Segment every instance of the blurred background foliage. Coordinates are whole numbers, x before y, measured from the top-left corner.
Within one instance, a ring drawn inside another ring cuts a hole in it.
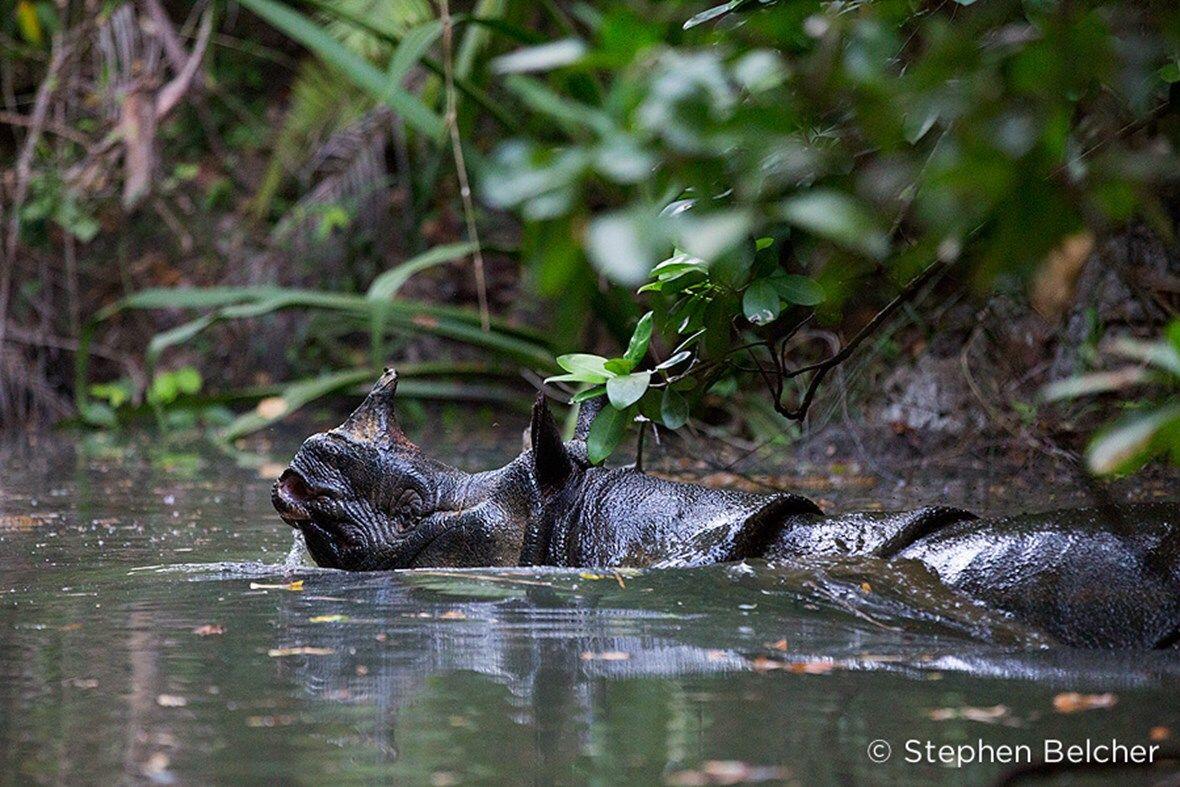
[[[1069,344],[1069,362],[1047,350],[1002,400],[969,380],[980,410],[1021,434],[1086,433],[1116,410],[1129,410],[1090,447],[1091,469],[1122,473],[1161,453],[1180,459],[1179,356],[1176,243],[1180,76],[1180,11],[1173,3],[1050,0],[819,2],[804,0],[547,2],[326,0],[175,3],[158,0],[5,0],[1,6],[4,266],[0,289],[0,403],[7,424],[70,418],[107,429],[150,412],[165,429],[203,423],[224,438],[240,438],[324,396],[362,386],[382,364],[397,362],[404,396],[526,404],[528,383],[575,401],[606,395],[589,447],[595,461],[610,456],[634,424],[781,442],[808,428],[812,404],[836,401],[824,383],[855,387],[840,366],[908,364],[936,341],[956,303],[974,304],[957,325],[967,360],[981,315],[1036,309],[1037,342]],[[1109,272],[1138,305],[1131,317],[1112,319],[1085,289]],[[1111,353],[1131,362],[1133,371],[1105,369]],[[864,373],[867,400],[880,379]]]

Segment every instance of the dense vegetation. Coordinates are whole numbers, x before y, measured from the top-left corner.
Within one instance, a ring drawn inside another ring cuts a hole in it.
[[[0,295],[6,411],[19,419],[38,401],[54,416],[69,413],[60,392],[71,390],[82,420],[107,427],[145,403],[166,423],[189,418],[193,402],[231,438],[272,422],[312,400],[359,384],[396,357],[409,396],[524,400],[510,383],[522,367],[578,400],[605,393],[610,400],[591,432],[593,459],[608,457],[635,421],[673,428],[727,403],[754,431],[782,433],[806,416],[832,370],[877,339],[922,296],[969,290],[977,300],[1028,293],[1046,319],[1060,321],[1073,309],[1083,268],[1134,266],[1110,251],[1131,227],[1168,248],[1170,282],[1143,296],[1151,342],[1126,338],[1107,348],[1131,361],[1127,369],[1102,369],[1102,324],[1096,325],[1078,371],[1097,370],[1050,389],[1049,399],[1103,394],[1132,409],[1091,448],[1092,468],[1120,472],[1168,450],[1180,461],[1180,325],[1176,321],[1175,256],[1180,10],[1168,3],[735,0],[722,4],[620,0],[596,4],[483,0],[454,6],[422,0],[240,0],[240,4],[82,3],[19,0],[4,5],[6,149],[14,154],[5,181],[6,265]],[[237,397],[258,405],[230,422],[217,406]],[[221,363],[213,391],[197,371]],[[281,326],[257,337],[240,322]],[[77,349],[77,378],[61,371]],[[147,360],[130,360],[132,337]]]

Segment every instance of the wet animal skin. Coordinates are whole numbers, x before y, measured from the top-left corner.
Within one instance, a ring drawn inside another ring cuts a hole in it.
[[[351,570],[474,566],[687,567],[758,558],[799,562],[818,557],[845,556],[914,561],[977,603],[1003,610],[1068,644],[1095,647],[1147,647],[1175,644],[1180,626],[1180,503],[1124,505],[1113,514],[1083,508],[984,520],[958,508],[932,507],[898,513],[854,513],[827,517],[810,499],[788,493],[762,495],[674,482],[628,468],[610,469],[589,465],[584,442],[594,411],[582,412],[574,439],[565,443],[542,396],[533,407],[529,449],[503,468],[471,475],[428,458],[402,434],[394,415],[397,374],[388,369],[362,404],[340,427],[309,437],[274,486],[271,500],[284,521],[303,532],[312,557],[322,566]]]

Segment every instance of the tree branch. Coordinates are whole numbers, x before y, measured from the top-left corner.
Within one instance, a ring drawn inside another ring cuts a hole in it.
[[[867,337],[875,333],[896,309],[908,301],[941,271],[945,269],[946,264],[937,260],[908,282],[899,294],[884,307],[837,352],[823,360],[782,374],[782,380],[788,380],[808,372],[814,372],[801,402],[795,409],[788,408],[781,402],[781,388],[775,397],[774,404],[775,410],[781,415],[791,420],[802,421],[805,417],[819,387],[828,373],[847,359]]]

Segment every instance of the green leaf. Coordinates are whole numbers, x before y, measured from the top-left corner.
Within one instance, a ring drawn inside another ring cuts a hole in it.
[[[581,59],[587,50],[586,44],[578,38],[567,38],[517,50],[494,59],[491,64],[493,73],[502,74],[546,71],[574,63]]]
[[[1121,474],[1137,469],[1155,454],[1167,450],[1175,451],[1175,445],[1164,445],[1158,438],[1162,435],[1168,435],[1171,443],[1180,438],[1180,404],[1170,404],[1147,412],[1127,417],[1097,435],[1087,449],[1087,463],[1091,471],[1098,475]]]
[[[185,366],[172,373],[175,379],[175,383],[179,392],[187,394],[194,394],[198,393],[202,385],[202,379],[198,370],[191,366]]]
[[[599,385],[584,390],[577,393],[571,398],[571,404],[577,404],[602,395],[606,392],[605,386]]]
[[[430,110],[416,96],[390,81],[385,74],[331,36],[322,26],[277,0],[242,0],[242,4],[315,53],[319,58],[336,67],[354,83],[394,109],[406,123],[428,137],[440,141],[445,127],[442,118]]]
[[[614,452],[621,440],[632,418],[630,412],[619,411],[612,406],[606,406],[599,412],[591,426],[587,439],[587,454],[589,462],[595,465],[600,464]]]
[[[1147,363],[1167,372],[1176,377],[1180,378],[1180,350],[1172,346],[1170,342],[1159,341],[1149,342],[1138,340],[1128,337],[1120,337],[1111,344],[1111,351],[1122,356]]]
[[[873,214],[853,197],[837,191],[818,189],[805,192],[782,203],[781,214],[784,220],[817,236],[829,240],[850,250],[859,252],[878,259],[885,257],[889,250],[888,236],[878,227]]]
[[[474,243],[465,242],[444,245],[433,248],[402,263],[376,277],[371,284],[365,296],[371,300],[389,301],[412,275],[428,268],[464,257],[474,252],[476,247]]]
[[[777,318],[781,311],[780,293],[769,279],[760,279],[751,283],[744,292],[742,302],[743,313],[750,322],[756,325],[765,325]]]
[[[783,274],[772,277],[771,281],[780,296],[789,303],[807,306],[817,305],[826,299],[826,295],[819,283],[809,277],[792,274]]]
[[[623,357],[631,363],[631,368],[640,363],[646,354],[652,334],[653,312],[647,311],[639,320],[631,336],[628,347]]]
[[[592,263],[607,277],[624,286],[638,286],[646,281],[657,258],[656,250],[660,241],[660,228],[655,216],[644,210],[615,211],[591,219],[586,238],[588,255]]]
[[[1048,402],[1085,396],[1119,390],[1135,385],[1150,379],[1146,370],[1140,367],[1124,367],[1116,370],[1090,373],[1056,381],[1044,387],[1041,393],[1042,398]]]
[[[678,429],[687,422],[689,411],[686,399],[678,392],[669,387],[664,389],[661,399],[660,411],[663,424],[670,429]]]
[[[618,375],[622,375],[630,373],[634,368],[636,364],[625,358],[615,358],[607,361],[604,365],[606,370]]]
[[[389,62],[386,72],[386,78],[390,88],[396,89],[413,68],[428,51],[430,47],[443,31],[442,20],[431,20],[406,32]]]
[[[618,409],[625,409],[639,400],[646,392],[649,386],[651,375],[651,371],[643,371],[611,378],[606,384],[606,390],[611,404]]]
[[[708,262],[712,262],[746,238],[752,224],[751,216],[745,211],[731,210],[695,215],[689,211],[681,214],[675,219],[677,246],[694,256]]]
[[[220,434],[224,440],[232,440],[262,428],[286,416],[309,403],[331,393],[371,380],[374,373],[368,369],[356,369],[288,383],[283,389],[276,406],[257,408],[238,417]]]
[[[691,357],[691,352],[687,350],[680,350],[656,366],[654,370],[664,370],[675,366]]]
[[[577,380],[590,383],[604,383],[615,374],[605,368],[606,358],[591,354],[575,353],[558,356],[556,360],[557,364],[571,374]]]

